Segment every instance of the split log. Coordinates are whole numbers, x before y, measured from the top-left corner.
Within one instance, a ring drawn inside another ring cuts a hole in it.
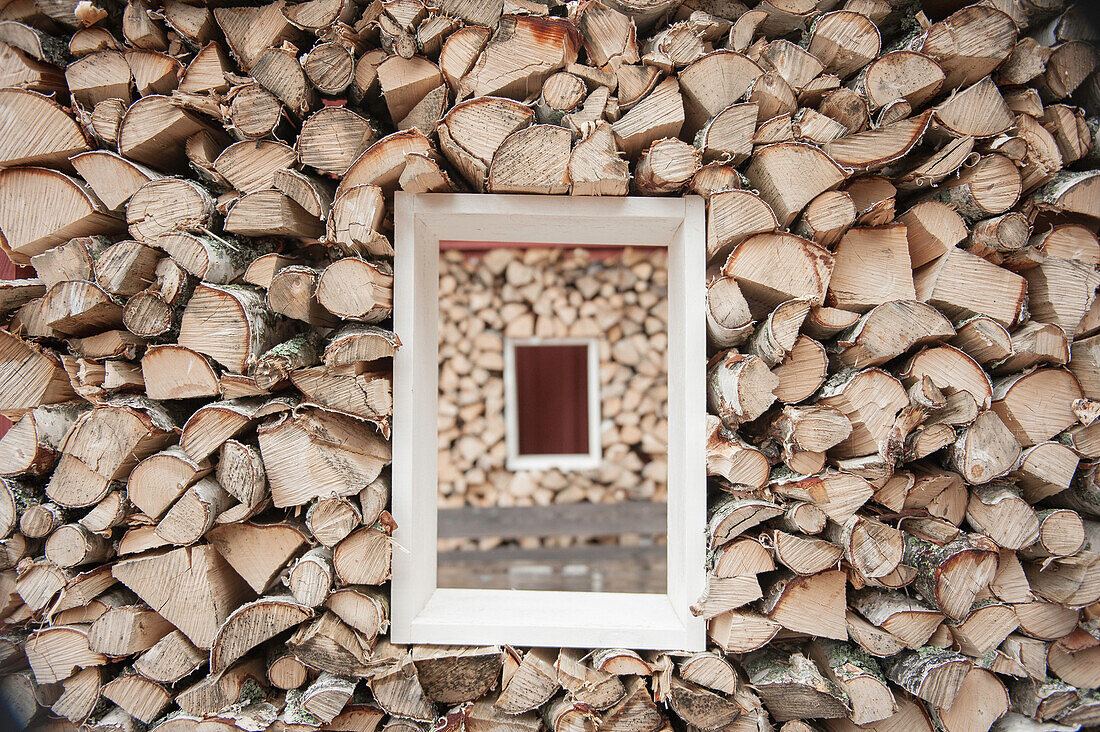
[[[446,704],[456,704],[480,698],[496,684],[502,663],[501,651],[497,646],[471,647],[417,645],[412,649],[412,661],[416,669],[416,674],[427,696],[434,701]]]
[[[199,545],[171,550],[165,553],[153,553],[117,562],[112,569],[112,574],[149,604],[158,608],[158,613],[178,628],[199,648],[209,648],[220,625],[247,595],[246,586],[211,546]],[[170,587],[161,582],[166,573],[175,579]]]
[[[848,716],[850,701],[846,693],[833,682],[822,675],[813,661],[798,653],[787,656],[774,651],[762,651],[746,657],[744,664],[749,680],[758,691],[769,712],[778,721],[808,718],[834,718]]]

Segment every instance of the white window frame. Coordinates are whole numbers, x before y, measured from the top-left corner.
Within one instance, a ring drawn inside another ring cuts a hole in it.
[[[394,363],[392,510],[396,522],[391,599],[391,638],[394,642],[473,645],[509,643],[522,646],[656,649],[700,651],[705,649],[705,621],[688,610],[704,592],[706,551],[705,382],[705,212],[702,198],[585,197],[490,194],[415,194],[395,193],[394,327],[401,341]],[[437,587],[437,519],[439,271],[440,241],[454,241],[606,246],[654,246],[668,247],[668,412],[667,594],[458,589]]]
[[[599,344],[596,338],[504,338],[503,373],[505,393],[505,420],[506,466],[508,471],[547,470],[556,468],[563,471],[575,471],[599,468],[602,457],[600,427],[600,391]],[[515,361],[516,346],[586,346],[588,441],[587,453],[563,454],[539,454],[523,455],[519,453],[519,416],[518,391]]]

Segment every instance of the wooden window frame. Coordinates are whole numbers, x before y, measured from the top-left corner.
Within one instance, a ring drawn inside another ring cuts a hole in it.
[[[565,472],[599,468],[602,460],[600,432],[600,400],[599,345],[596,338],[504,338],[503,373],[505,393],[505,419],[506,469],[511,471],[560,469]],[[519,451],[519,406],[515,360],[515,350],[517,346],[586,346],[588,449],[586,453],[566,454],[535,454],[521,455]]]
[[[508,643],[520,646],[705,650],[705,622],[688,609],[704,592],[706,548],[705,379],[706,358],[703,286],[705,279],[705,212],[702,198],[587,197],[477,194],[415,194],[395,193],[395,237],[394,324],[401,343],[394,362],[392,510],[396,522],[391,599],[391,638],[394,642],[475,645]],[[668,413],[667,594],[496,590],[437,588],[438,290],[440,241],[457,241],[600,246],[645,246],[669,248]]]

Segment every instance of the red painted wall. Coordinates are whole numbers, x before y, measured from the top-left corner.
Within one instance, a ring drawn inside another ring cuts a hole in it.
[[[587,347],[567,345],[526,346],[516,345],[515,350],[515,364],[519,443],[519,455],[564,454],[586,454],[588,450],[588,398]]]

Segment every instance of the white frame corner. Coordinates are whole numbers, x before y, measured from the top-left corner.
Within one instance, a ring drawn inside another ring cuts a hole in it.
[[[705,216],[703,198],[588,197],[478,194],[415,194],[395,193],[394,325],[402,344],[394,359],[392,510],[395,521],[390,637],[393,642],[474,645],[507,643],[521,646],[654,649],[700,651],[705,649],[705,622],[688,609],[704,592],[706,551],[705,382],[706,353],[703,287],[705,275]],[[669,425],[666,594],[458,589],[437,587],[437,512],[438,310],[439,246],[440,240],[597,246],[653,246],[669,248],[669,334],[668,357]]]

